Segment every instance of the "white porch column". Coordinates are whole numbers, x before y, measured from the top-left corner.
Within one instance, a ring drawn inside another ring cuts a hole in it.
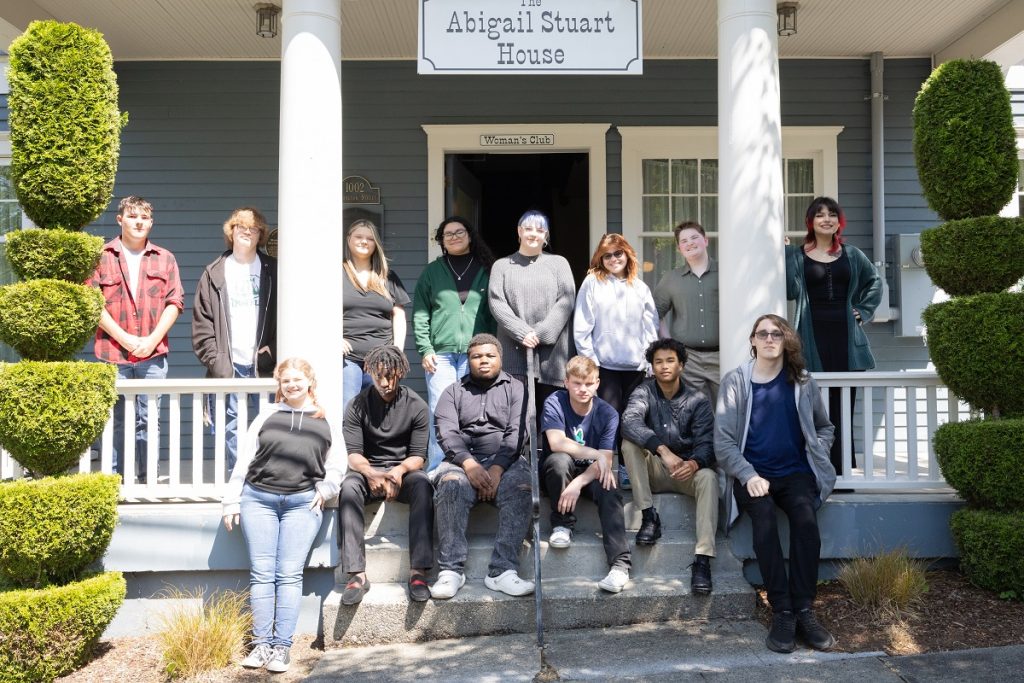
[[[758,315],[765,313],[785,314],[785,266],[783,256],[784,207],[781,156],[781,124],[775,0],[718,0],[718,83],[720,326],[721,367],[724,374],[749,358],[749,330]]]
[[[279,172],[279,235],[278,358],[300,356],[311,362],[318,376],[318,398],[330,417],[340,421],[342,414],[342,219],[341,0],[283,0],[282,25]]]

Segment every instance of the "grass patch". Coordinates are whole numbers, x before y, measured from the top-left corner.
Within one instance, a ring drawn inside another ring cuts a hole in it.
[[[248,610],[248,602],[246,594],[230,591],[217,592],[206,600],[200,588],[193,591],[172,589],[166,592],[166,598],[188,602],[170,610],[163,618],[157,636],[161,646],[163,668],[170,677],[191,677],[206,671],[224,667],[240,656],[251,629],[251,616]]]
[[[898,615],[909,610],[928,590],[928,584],[923,564],[919,561],[909,557],[905,550],[893,550],[879,556],[871,558],[857,558],[845,563],[839,572],[838,580],[846,589],[855,603],[863,608],[879,614]]]

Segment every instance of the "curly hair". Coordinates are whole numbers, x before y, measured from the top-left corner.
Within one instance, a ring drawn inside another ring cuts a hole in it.
[[[469,250],[473,257],[482,263],[485,270],[489,269],[494,261],[494,256],[480,235],[477,229],[466,219],[456,215],[452,215],[442,220],[435,232],[434,239],[441,247],[443,254],[448,253],[444,243],[444,231],[449,224],[456,223],[461,225],[467,232],[470,242]]]
[[[682,343],[672,338],[662,338],[651,342],[645,352],[645,357],[648,363],[652,364],[655,352],[661,350],[671,350],[675,352],[681,365],[685,365],[687,358],[687,352],[685,347]]]
[[[381,345],[369,350],[364,359],[364,367],[366,372],[372,376],[383,377],[400,380],[408,374],[410,367],[408,360],[403,351],[394,345]]]
[[[235,209],[223,225],[223,234],[228,247],[233,247],[233,230],[236,225],[244,227],[255,227],[259,230],[258,247],[264,247],[269,237],[270,229],[265,216],[255,208],[246,206]]]

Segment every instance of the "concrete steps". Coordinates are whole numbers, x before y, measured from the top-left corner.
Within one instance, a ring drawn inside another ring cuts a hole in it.
[[[713,563],[714,592],[708,597],[690,594],[689,569],[694,547],[694,500],[679,495],[664,494],[654,497],[663,524],[663,536],[654,547],[633,547],[633,567],[630,584],[618,595],[602,591],[596,584],[608,572],[595,505],[586,500],[580,501],[573,543],[569,549],[552,549],[546,541],[549,532],[547,499],[542,500],[541,553],[545,628],[554,630],[587,628],[694,619],[744,619],[752,616],[754,604],[753,590],[743,576],[742,565],[728,550],[728,543],[719,537],[718,556]],[[408,575],[407,506],[382,504],[366,511],[367,574],[373,587],[358,606],[341,606],[340,595],[347,577],[337,568],[335,589],[327,596],[321,614],[326,647],[422,641],[506,633],[532,633],[535,629],[534,596],[515,598],[491,591],[484,586],[498,512],[488,504],[476,507],[470,517],[466,584],[453,600],[416,603],[409,601],[405,585]],[[631,544],[641,517],[628,492],[624,492],[627,529]],[[521,552],[521,576],[533,579],[532,546],[528,539]]]

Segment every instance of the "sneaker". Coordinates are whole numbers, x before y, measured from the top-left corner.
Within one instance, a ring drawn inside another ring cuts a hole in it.
[[[618,593],[622,591],[629,579],[628,571],[617,567],[613,567],[604,579],[597,584],[601,589],[611,593]]]
[[[827,650],[834,646],[836,641],[834,637],[818,622],[815,615],[811,609],[807,608],[796,611],[796,631],[805,642],[811,647],[817,650]]]
[[[534,591],[534,583],[520,578],[515,569],[510,569],[495,577],[487,576],[484,581],[487,588],[494,591],[501,592],[514,597],[528,595]]]
[[[773,614],[771,627],[766,640],[766,645],[770,650],[781,653],[792,653],[796,647],[795,638],[797,622],[794,613],[790,610],[784,610]]]
[[[549,537],[549,545],[554,548],[567,548],[571,545],[572,530],[566,527],[560,526],[553,527],[553,529]]]
[[[465,583],[465,575],[456,571],[448,570],[441,570],[435,583],[430,588],[430,594],[435,599],[449,599],[455,596]]]
[[[350,606],[360,603],[363,598],[370,588],[370,581],[366,578],[361,578],[357,576],[353,576],[349,580],[342,595],[342,604]]]
[[[631,483],[629,477],[627,468],[623,465],[619,465],[618,469],[619,487],[622,490],[631,490]]]
[[[247,656],[241,661],[241,667],[256,669],[263,668],[272,657],[274,653],[273,648],[267,644],[259,644],[254,646]]]
[[[273,648],[273,652],[272,656],[266,665],[266,670],[273,673],[282,673],[288,671],[290,663],[290,648],[282,645],[278,645]]]
[[[655,507],[651,507],[642,511],[642,521],[641,526],[636,536],[635,543],[638,545],[654,545],[661,536],[661,529],[660,518]]]
[[[704,595],[709,594],[712,590],[712,580],[711,575],[710,560],[707,556],[697,555],[691,565],[691,593]]]

